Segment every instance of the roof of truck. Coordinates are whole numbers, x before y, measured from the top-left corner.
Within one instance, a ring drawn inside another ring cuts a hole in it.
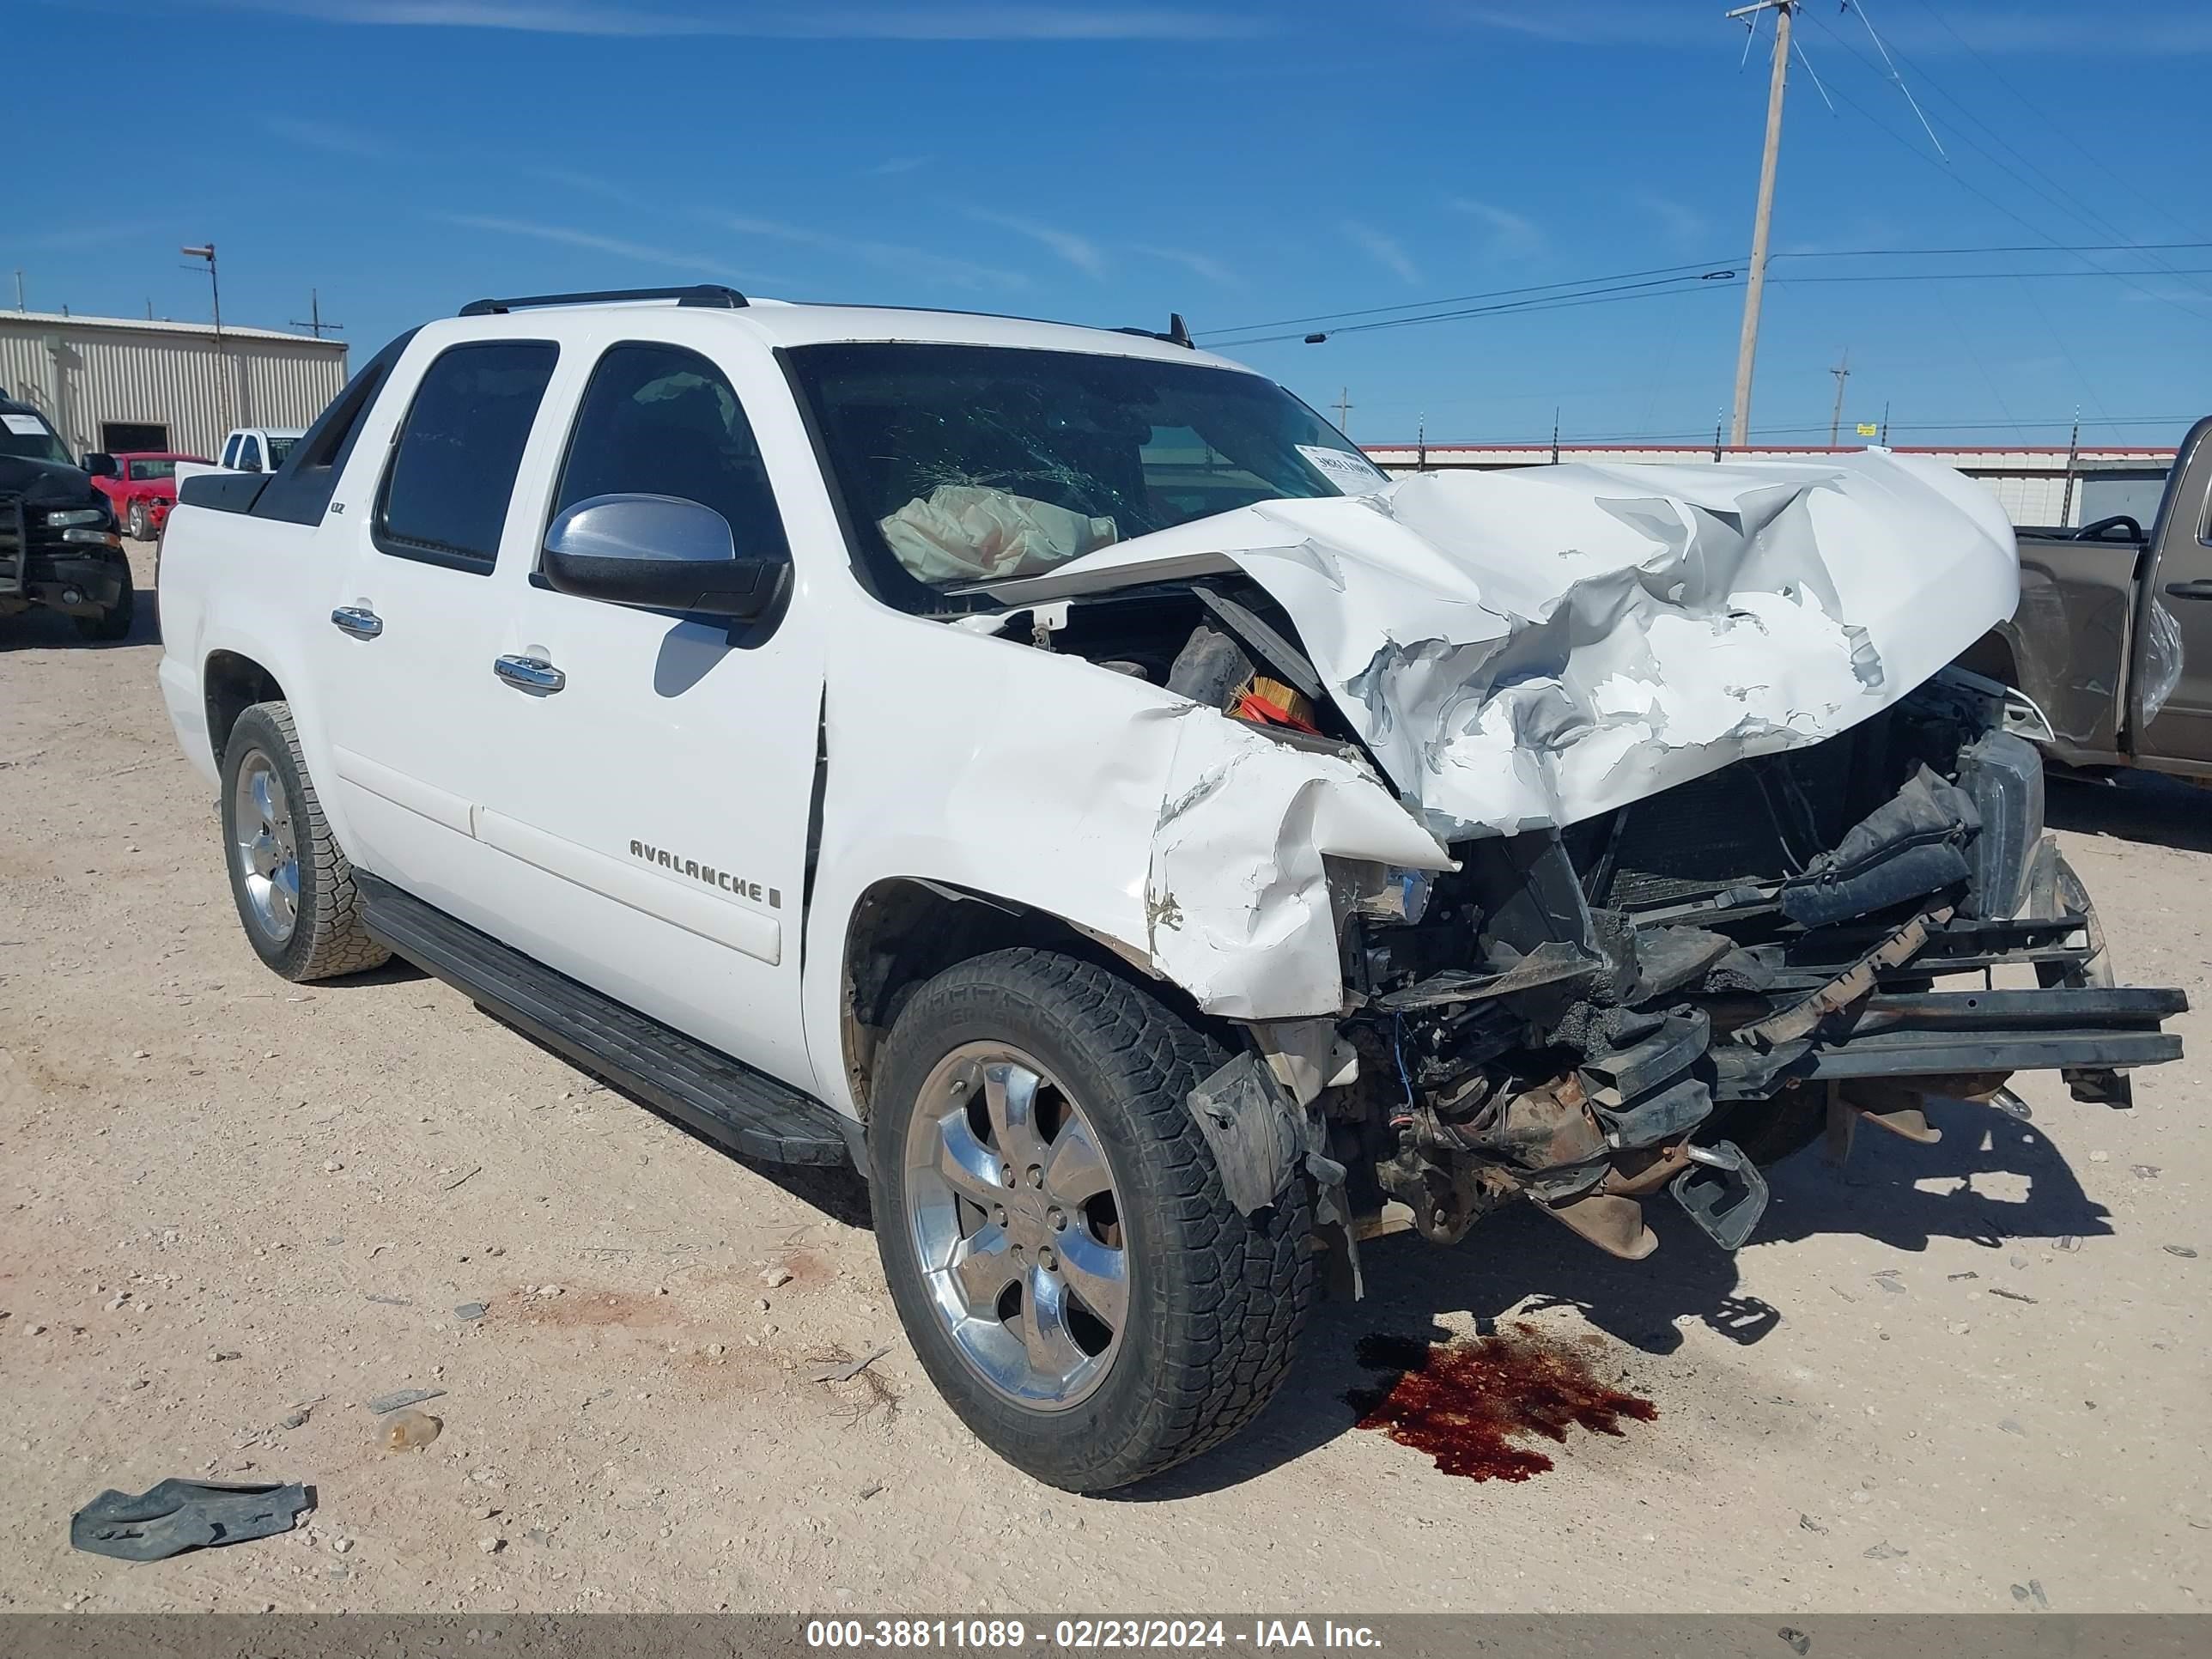
[[[687,315],[727,318],[775,347],[885,341],[1011,347],[1116,355],[1244,370],[1244,367],[1142,329],[1080,325],[980,312],[787,301],[750,295],[727,305],[680,300],[667,293],[647,295],[550,296],[545,300],[481,301],[463,313],[464,317],[516,311],[536,318],[561,313],[684,310]]]

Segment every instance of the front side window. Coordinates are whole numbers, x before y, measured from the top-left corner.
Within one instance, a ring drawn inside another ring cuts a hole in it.
[[[552,342],[503,341],[456,346],[441,354],[424,373],[404,418],[382,489],[374,520],[378,545],[386,553],[487,573],[493,566],[524,448],[559,353]]]
[[[907,608],[927,609],[960,585],[1036,574],[1098,548],[1267,499],[1334,497],[1387,482],[1354,447],[1286,391],[1257,374],[1202,365],[1083,353],[925,343],[861,343],[798,347],[785,354],[794,382],[813,416],[831,471],[878,592]]]
[[[727,378],[706,357],[677,347],[632,343],[613,346],[599,360],[580,404],[552,510],[554,514],[594,496],[635,492],[691,500],[719,512],[729,524],[740,557],[787,557],[787,546],[771,485],[750,423]]]
[[[235,469],[238,453],[241,441],[240,434],[233,434],[227,441],[221,464],[226,469]]]
[[[143,482],[164,480],[174,477],[177,463],[173,459],[134,460],[129,464],[130,477],[133,481]]]

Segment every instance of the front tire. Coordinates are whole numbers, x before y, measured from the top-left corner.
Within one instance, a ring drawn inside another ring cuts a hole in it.
[[[112,643],[127,639],[135,621],[135,589],[127,563],[122,570],[118,595],[113,605],[93,617],[74,616],[71,620],[80,637],[90,642]]]
[[[132,539],[143,541],[151,539],[150,522],[148,507],[142,498],[131,502],[128,512],[127,533]]]
[[[891,1295],[926,1371],[968,1427],[999,1455],[1041,1480],[1073,1492],[1101,1492],[1146,1478],[1209,1449],[1249,1423],[1282,1382],[1315,1295],[1310,1194],[1301,1176],[1273,1206],[1245,1217],[1224,1195],[1211,1153],[1185,1103],[1188,1091],[1226,1057],[1223,1048],[1138,988],[1102,968],[1042,951],[1020,948],[974,958],[932,979],[902,1009],[881,1053],[870,1131],[876,1237]]]
[[[240,715],[229,735],[222,766],[222,824],[234,898],[249,941],[265,964],[288,981],[303,981],[359,972],[383,964],[391,954],[368,934],[359,916],[360,901],[349,864],[321,813],[286,702],[253,704]]]

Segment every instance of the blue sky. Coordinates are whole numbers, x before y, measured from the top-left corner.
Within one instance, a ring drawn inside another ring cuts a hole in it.
[[[1548,435],[1555,407],[1569,439],[1708,433],[1729,398],[1742,294],[1731,279],[1609,294],[1551,286],[1675,267],[1678,277],[1740,269],[1748,245],[1771,25],[1751,49],[1720,0],[1368,0],[1358,5],[1255,0],[0,0],[1,55],[42,72],[11,76],[9,210],[0,227],[0,304],[21,267],[32,308],[205,319],[207,283],[174,250],[212,239],[220,249],[226,321],[279,326],[306,316],[311,287],[357,353],[477,295],[702,280],[786,297],[879,301],[1161,327],[1179,309],[1204,341],[1283,331],[1246,325],[1520,289],[1607,301],[1255,344],[1234,351],[1323,408],[1348,387],[1355,438],[1506,441]],[[2170,442],[2212,397],[2212,6],[2043,0],[1808,0],[1788,110],[1753,438],[1825,442],[1840,354],[1850,351],[1846,425],[1893,410],[1894,441],[2062,442],[2077,406],[2089,441]],[[1867,258],[1857,250],[1964,248],[2041,251]]]

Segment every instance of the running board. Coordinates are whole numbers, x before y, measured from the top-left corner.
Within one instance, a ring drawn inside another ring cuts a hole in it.
[[[356,870],[353,878],[365,902],[362,919],[366,930],[381,944],[573,1062],[748,1158],[782,1164],[836,1165],[856,1161],[855,1144],[834,1109],[553,969],[381,880]]]

